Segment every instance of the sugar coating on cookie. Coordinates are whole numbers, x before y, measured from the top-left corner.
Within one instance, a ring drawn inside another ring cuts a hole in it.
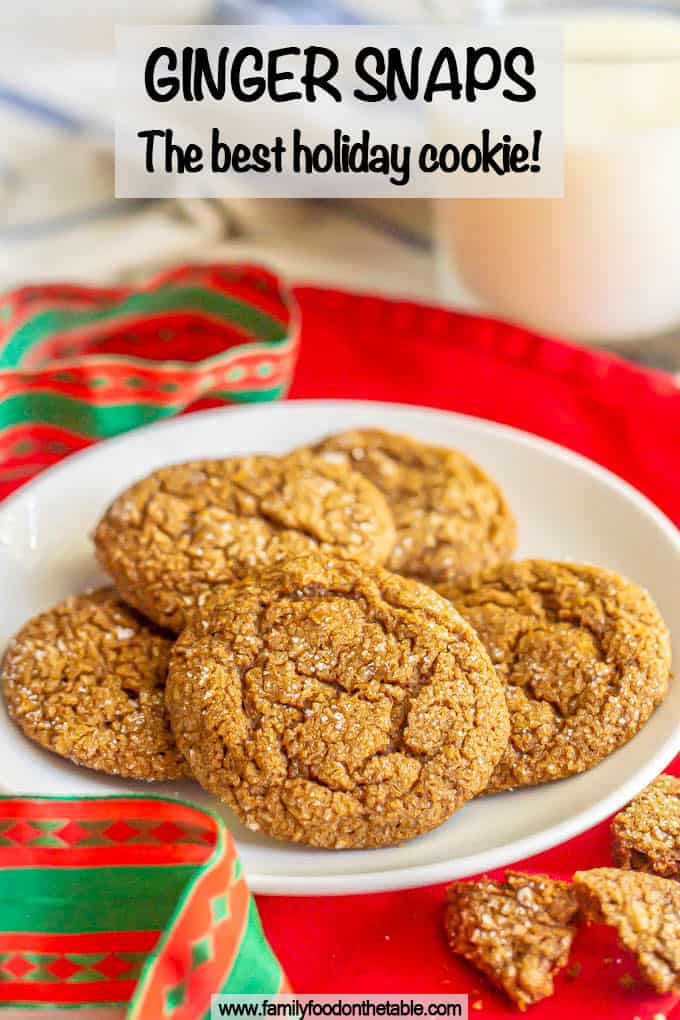
[[[615,816],[612,823],[613,851],[616,862],[620,867],[648,872],[680,881],[680,778],[667,774],[661,774],[623,810]]]
[[[167,701],[176,738],[197,781],[232,807],[248,827],[276,838],[330,848],[385,847],[433,829],[484,787],[508,740],[508,718],[502,688],[485,651],[471,629],[448,603],[424,585],[360,563],[315,556],[292,561],[255,579],[215,590],[179,637],[170,660]]]
[[[554,975],[567,964],[572,941],[575,935],[578,906],[574,892],[569,883],[540,875],[532,875],[508,871],[504,882],[485,879],[475,882],[456,882],[447,889],[446,932],[450,948],[480,970],[494,985],[502,990],[522,1009],[554,993]]]
[[[315,447],[315,451],[332,460],[349,464],[375,484],[385,495],[395,520],[397,540],[387,565],[393,571],[431,582],[458,580],[511,555],[518,541],[515,519],[499,486],[472,460],[459,451],[428,444],[410,437],[373,429],[359,429],[328,437]]]
[[[636,955],[642,975],[659,993],[680,992],[680,883],[654,875],[604,867],[578,872],[574,875],[574,884],[580,907],[585,918],[591,922],[605,924],[614,928],[622,945]]]
[[[29,621],[10,642],[3,661],[3,694],[10,715],[29,739],[75,763],[115,775],[150,780],[174,779],[187,773],[176,747],[163,699],[171,639],[128,607],[112,589],[102,589],[71,598]]]
[[[509,562],[489,569],[459,585],[438,588],[476,629],[505,685],[512,727],[509,745],[491,780],[489,792],[545,782],[588,770],[635,735],[667,693],[670,673],[671,652],[668,630],[648,593],[616,573],[594,566],[539,560]]]
[[[94,538],[98,559],[127,601],[162,626],[178,631],[205,592],[215,584],[233,581],[267,565],[315,551],[323,544],[341,547],[349,553],[383,562],[393,546],[395,534],[392,516],[381,493],[358,473],[303,452],[280,458],[266,455],[195,461],[159,469],[122,493],[111,505],[97,527]]]

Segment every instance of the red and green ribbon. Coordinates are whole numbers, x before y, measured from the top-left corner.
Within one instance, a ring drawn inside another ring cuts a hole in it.
[[[127,1020],[202,1020],[209,1017],[211,994],[286,991],[286,979],[263,935],[254,901],[244,878],[235,846],[221,819],[212,812],[178,800],[137,796],[98,798],[0,798],[0,1005],[45,1006],[128,1005]]]
[[[220,992],[275,992],[286,985],[281,969],[267,944],[230,835],[217,815],[185,803],[150,796],[78,800],[34,798],[0,798],[0,1005],[73,1006],[129,1003],[129,1020],[201,1020],[209,1015],[210,995]],[[261,401],[283,396],[291,380],[298,344],[296,313],[278,277],[256,266],[182,265],[133,288],[87,288],[70,285],[23,287],[0,298],[0,494],[63,457],[96,441],[185,410],[198,401]]]
[[[177,413],[200,401],[252,402],[275,399],[285,394],[292,378],[298,343],[298,324],[293,302],[279,278],[259,266],[221,265],[184,265],[163,273],[134,288],[100,288],[60,285],[22,287],[0,298],[0,490],[94,442]]]

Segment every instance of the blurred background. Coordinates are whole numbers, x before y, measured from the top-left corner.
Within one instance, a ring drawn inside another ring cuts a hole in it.
[[[59,3],[26,0],[21,4],[4,2],[0,10],[0,288],[65,279],[100,284],[133,282],[169,264],[187,260],[259,260],[296,282],[315,282],[485,311],[546,332],[619,350],[634,359],[680,372],[680,0],[664,1],[661,21],[647,4],[585,0],[576,6],[554,0],[439,0],[185,0]],[[569,33],[567,190],[565,200],[428,203],[420,200],[358,201],[116,201],[113,196],[114,30],[115,22],[176,23],[381,23],[528,15],[566,19]]]
[[[364,18],[380,22],[425,16],[419,0],[207,0],[180,0],[104,3],[60,4],[60,16],[49,13],[50,3],[23,4],[21,17],[9,15],[3,3],[0,23],[0,287],[6,288],[19,282],[72,278],[91,283],[130,281],[179,259],[262,259],[291,277],[431,299],[436,290],[430,258],[429,213],[426,203],[392,201],[375,208],[365,203],[247,202],[224,204],[218,201],[150,202],[114,201],[112,141],[115,91],[113,37],[115,21],[158,23],[284,21],[353,23]]]

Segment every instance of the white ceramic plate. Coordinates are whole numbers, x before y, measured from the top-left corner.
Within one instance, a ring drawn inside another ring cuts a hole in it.
[[[500,481],[518,517],[521,543],[518,555],[590,561],[619,571],[650,590],[674,632],[674,662],[680,661],[680,534],[646,498],[608,472],[559,447],[513,429],[447,412],[378,403],[310,401],[204,412],[135,431],[66,460],[23,488],[0,508],[0,586],[5,595],[0,622],[1,644],[31,615],[101,579],[88,536],[102,511],[120,489],[162,464],[195,457],[266,451],[280,452],[333,431],[361,425],[379,426],[463,449]],[[436,831],[395,848],[365,851],[324,851],[273,842],[244,829],[227,810],[225,816],[238,844],[250,884],[256,892],[280,894],[335,894],[411,887],[460,877],[508,864],[578,834],[623,805],[667,765],[680,748],[680,683],[675,683],[668,698],[634,740],[587,774],[541,787],[487,797],[472,802]],[[192,783],[147,786],[115,780],[72,765],[28,742],[12,725],[3,710],[0,716],[0,791],[57,795],[155,792],[184,797],[218,807],[218,802]]]

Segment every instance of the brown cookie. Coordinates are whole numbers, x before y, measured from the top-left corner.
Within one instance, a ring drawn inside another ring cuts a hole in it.
[[[522,1009],[554,993],[553,979],[556,973],[566,965],[575,933],[578,907],[573,889],[568,883],[540,875],[531,875],[508,871],[504,882],[488,880],[455,883],[448,888],[445,924],[450,948],[484,973],[491,983],[502,990]]]
[[[637,870],[680,881],[680,778],[666,774],[658,777],[623,810],[614,817],[612,827],[614,857],[619,867]]]
[[[619,941],[628,950],[635,954],[643,977],[660,993],[680,992],[680,883],[653,875],[605,867],[578,872],[574,876],[574,884],[580,907],[585,918],[591,922],[605,924],[616,929]]]
[[[27,737],[46,748],[81,765],[115,775],[150,780],[164,780],[186,775],[185,765],[177,751],[164,704],[164,690],[171,639],[130,609],[111,588],[70,598],[28,622],[10,643],[3,660],[3,692],[9,713]]]
[[[598,567],[540,560],[502,563],[457,586],[443,586],[439,589],[476,629],[505,685],[511,720],[511,738],[505,754],[491,780],[489,792],[545,782],[585,771],[633,737],[667,693],[671,655],[668,631],[649,594],[617,574]]]
[[[112,504],[100,522],[94,536],[98,559],[127,601],[162,626],[179,631],[192,609],[210,587],[244,577],[254,570],[317,550],[323,543],[343,548],[348,554],[383,561],[394,544],[394,525],[384,498],[364,477],[344,466],[330,464],[305,452],[280,458],[265,455],[198,461],[162,468],[123,492]]]
[[[377,486],[385,495],[396,524],[397,540],[387,565],[393,571],[429,582],[457,581],[511,555],[517,544],[515,519],[500,488],[480,467],[459,451],[427,444],[412,438],[375,429],[362,429],[331,436],[317,445],[315,451],[330,459],[351,465]]]
[[[446,601],[425,586],[359,562],[314,556],[287,563],[259,577],[213,591],[179,638],[171,658],[166,698],[177,742],[198,781],[232,807],[248,827],[280,839],[331,848],[385,847],[433,829],[484,787],[507,742],[508,720],[502,687],[475,633]]]

